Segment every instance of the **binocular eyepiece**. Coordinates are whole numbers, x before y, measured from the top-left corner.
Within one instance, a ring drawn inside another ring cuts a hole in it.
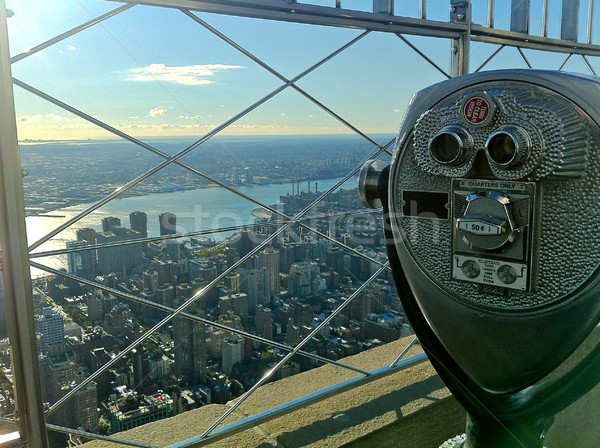
[[[475,74],[448,80],[417,93],[410,104],[396,141],[393,159],[388,168],[380,162],[365,164],[359,182],[363,203],[371,208],[383,205],[388,224],[386,231],[390,261],[405,310],[436,369],[455,393],[476,394],[499,412],[518,409],[514,403],[520,400],[520,412],[539,396],[539,388],[585,339],[600,320],[600,183],[600,81],[596,78],[553,72],[529,70],[507,70]],[[477,414],[479,408],[466,398],[462,400],[470,414]],[[584,366],[580,365],[568,374],[571,384]]]

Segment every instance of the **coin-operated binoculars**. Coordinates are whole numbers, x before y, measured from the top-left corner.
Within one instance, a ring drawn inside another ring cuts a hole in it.
[[[596,78],[535,70],[508,70],[469,75],[442,82],[414,95],[399,133],[391,165],[372,160],[364,166],[359,180],[362,203],[375,208],[383,206],[389,258],[404,309],[429,359],[468,414],[465,448],[543,447],[543,437],[555,415],[600,382],[600,344],[594,342],[586,353],[571,356],[585,342],[588,347],[592,332],[600,319],[600,80]]]

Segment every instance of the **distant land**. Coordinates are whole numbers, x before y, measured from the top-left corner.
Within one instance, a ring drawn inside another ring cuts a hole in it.
[[[179,159],[183,163],[213,179],[230,186],[327,179],[342,177],[377,149],[373,145],[358,135],[307,135],[303,136],[225,136],[212,138]],[[60,208],[98,200],[164,161],[163,157],[132,143],[122,140],[80,140],[76,141],[21,141],[20,148],[24,178],[25,206],[28,215],[44,214]],[[172,163],[123,194],[129,196],[209,187],[215,184],[190,170]],[[146,139],[146,143],[168,155],[174,155],[195,142],[195,139],[178,138]],[[384,146],[394,137],[389,135],[377,135],[370,137]]]

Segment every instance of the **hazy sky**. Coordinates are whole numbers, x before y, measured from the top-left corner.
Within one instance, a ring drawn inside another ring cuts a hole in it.
[[[12,65],[14,77],[116,128],[136,136],[191,135],[200,136],[229,119],[282,85],[280,80],[177,10],[142,6],[135,7]],[[399,126],[405,107],[415,91],[445,78],[417,55],[395,34],[371,33],[353,46],[300,80],[297,85],[363,132],[393,134]],[[289,79],[294,77],[333,51],[361,34],[360,30],[322,27],[197,13],[201,18]],[[12,57],[120,5],[116,2],[95,0],[5,0],[14,15],[8,22]],[[284,134],[341,133],[350,131],[292,88],[287,89],[237,121],[223,133],[232,134]],[[111,135],[15,86],[19,139],[73,139],[104,138]],[[445,70],[449,70],[449,41],[405,36]],[[506,49],[486,69],[526,66],[515,49]],[[526,52],[527,56],[538,68],[558,68],[565,57]],[[428,0],[428,19],[448,20],[448,0]],[[498,47],[473,43],[471,56],[473,69],[479,66]],[[496,27],[507,30],[511,21],[506,9],[511,0],[497,0]],[[397,1],[397,14],[415,17],[418,13],[419,0]],[[541,1],[532,0],[532,33],[539,33]],[[474,22],[485,23],[487,2],[481,1],[474,6]],[[342,0],[342,8],[361,8],[371,4],[371,0]],[[583,63],[576,57],[565,67],[572,71],[586,71]],[[560,2],[554,0],[550,20],[554,24],[560,15]],[[330,6],[334,0],[314,0],[303,2]],[[581,0],[582,19],[587,13],[587,0]]]

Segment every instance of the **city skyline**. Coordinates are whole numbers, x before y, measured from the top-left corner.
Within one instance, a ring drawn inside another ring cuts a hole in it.
[[[129,226],[113,215],[101,219],[101,229],[81,228],[76,232],[77,240],[65,243],[67,247],[85,250],[68,254],[67,274],[77,277],[50,276],[34,281],[34,303],[44,399],[53,403],[112,358],[114,353],[132,344],[149,327],[165,317],[165,306],[174,309],[203,290],[203,295],[186,308],[187,317],[179,316],[132,351],[124,361],[89,383],[49,420],[61,425],[109,434],[167,417],[211,403],[224,403],[242,394],[282,357],[281,345],[294,346],[313,331],[316,322],[322,323],[375,269],[373,264],[301,229],[284,233],[216,284],[217,276],[255,248],[273,232],[267,221],[259,229],[242,231],[221,242],[191,239],[144,243],[89,250],[84,249],[88,244],[129,240],[148,232],[148,216],[142,211],[130,211]],[[351,355],[411,333],[388,274],[382,275],[333,321],[314,336],[309,345],[318,355],[330,359]],[[315,224],[321,233],[331,232],[351,246],[363,244],[370,257],[384,257],[379,225],[364,218],[358,219],[340,218],[339,226],[320,221]],[[298,211],[316,198],[317,193],[298,192],[280,197],[286,213]],[[287,363],[273,377],[279,379],[311,369],[322,363],[301,357]],[[358,199],[353,191],[341,191],[330,196],[327,207],[335,211]],[[164,225],[161,234],[178,233],[176,214],[162,212],[152,218]],[[97,290],[78,282],[76,277],[94,280],[113,292]],[[190,319],[190,314],[205,319],[203,324]],[[255,337],[270,340],[275,346],[260,340],[251,342]],[[213,328],[206,320],[212,321],[221,328]]]

